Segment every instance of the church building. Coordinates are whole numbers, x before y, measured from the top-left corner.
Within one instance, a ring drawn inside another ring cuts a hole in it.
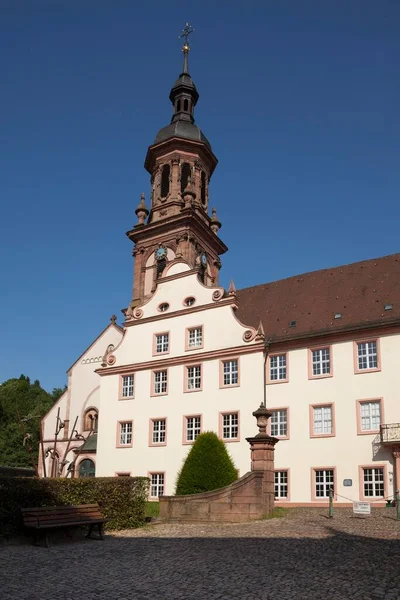
[[[188,38],[183,46],[183,69],[169,93],[173,111],[171,123],[160,130],[148,149],[144,164],[151,182],[151,197],[148,206],[143,195],[136,209],[137,223],[126,233],[133,245],[134,264],[132,293],[120,328],[115,317],[68,370],[68,388],[42,421],[43,440],[39,462],[40,476],[149,476],[151,500],[174,492],[177,474],[194,440],[202,431],[215,431],[227,446],[241,477],[250,469],[248,438],[254,435],[255,423],[252,414],[262,403],[271,411],[269,433],[280,440],[275,449],[275,497],[278,505],[314,506],[326,503],[332,485],[339,504],[364,499],[381,505],[400,485],[400,254],[300,275],[239,290],[232,283],[227,291],[219,285],[219,273],[226,247],[219,235],[221,224],[215,207],[210,209],[210,184],[217,162],[210,143],[195,122],[194,114],[199,95],[188,69]]]

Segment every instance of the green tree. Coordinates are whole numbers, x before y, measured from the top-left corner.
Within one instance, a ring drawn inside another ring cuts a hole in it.
[[[213,432],[206,432],[199,435],[185,460],[177,479],[176,492],[177,495],[183,495],[200,493],[217,489],[226,486],[238,479],[237,471],[223,441]]]
[[[16,467],[32,467],[32,459],[37,463],[38,445],[40,437],[40,420],[55,402],[55,397],[42,388],[36,379],[33,384],[28,376],[21,375],[19,379],[9,379],[0,385],[0,465]],[[30,445],[33,449],[32,458],[27,450]]]

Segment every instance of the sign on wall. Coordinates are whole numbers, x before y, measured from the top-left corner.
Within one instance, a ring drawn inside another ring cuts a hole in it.
[[[353,501],[353,512],[356,514],[362,514],[366,515],[367,514],[371,514],[371,504],[368,502],[359,502],[355,501],[354,503]]]

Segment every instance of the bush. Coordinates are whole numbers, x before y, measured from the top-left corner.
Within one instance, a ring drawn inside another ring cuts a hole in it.
[[[119,529],[141,527],[145,521],[145,512],[148,495],[149,482],[148,478],[140,477],[134,478],[128,477],[120,478],[116,477],[69,479],[10,478],[0,478],[0,536],[8,536],[24,532],[20,508],[87,504],[98,503],[104,515],[108,520],[106,524],[106,529]]]
[[[206,432],[199,435],[189,453],[178,476],[176,491],[176,495],[184,495],[200,493],[217,489],[228,485],[238,479],[237,471],[223,441],[213,432]]]

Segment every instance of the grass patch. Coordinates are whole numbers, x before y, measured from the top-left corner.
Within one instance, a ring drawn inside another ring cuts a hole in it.
[[[159,516],[160,506],[159,507],[159,502],[147,501],[146,504],[145,513],[145,517],[150,517],[154,518]]]
[[[277,518],[287,517],[289,515],[290,509],[282,507],[275,507],[270,515],[265,515],[262,519],[267,520]]]

